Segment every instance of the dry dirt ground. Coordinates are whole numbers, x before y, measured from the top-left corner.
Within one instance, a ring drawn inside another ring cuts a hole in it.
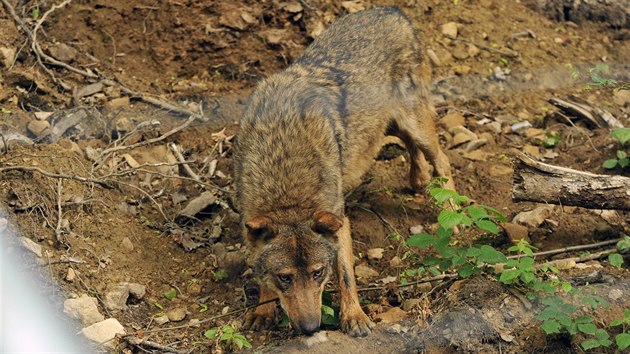
[[[501,211],[509,218],[540,205],[511,200],[513,157],[523,150],[549,163],[597,173],[611,173],[600,166],[618,150],[607,129],[593,129],[580,120],[567,121],[547,99],[576,95],[611,113],[626,126],[630,125],[630,98],[607,87],[585,88],[591,69],[603,62],[609,67],[608,77],[630,82],[630,45],[627,29],[612,28],[605,22],[556,22],[537,10],[533,1],[471,0],[383,1],[204,1],[194,0],[132,1],[118,0],[74,1],[47,14],[56,1],[8,1],[18,17],[36,34],[40,52],[78,69],[46,64],[45,71],[5,5],[0,13],[0,108],[0,220],[8,221],[7,228],[39,245],[46,275],[68,299],[86,294],[97,298],[98,309],[106,318],[115,317],[131,335],[184,352],[221,352],[221,348],[201,334],[209,328],[225,324],[241,325],[243,313],[216,317],[255,303],[256,293],[238,229],[238,215],[232,205],[232,137],[247,94],[258,80],[286,67],[320,31],[342,14],[384,4],[400,6],[417,27],[427,48],[433,51],[434,97],[441,118],[441,140],[450,157],[459,192]],[[537,306],[490,278],[478,277],[469,281],[451,281],[401,288],[394,286],[403,270],[414,267],[404,242],[413,228],[435,229],[438,210],[425,195],[414,196],[407,185],[408,161],[403,149],[388,144],[361,186],[347,198],[358,263],[378,271],[378,276],[359,278],[360,287],[378,287],[361,293],[371,317],[386,313],[373,335],[365,339],[351,339],[332,329],[326,332],[327,340],[308,349],[313,353],[346,352],[402,352],[567,353],[580,352],[579,337],[545,336],[532,315]],[[540,225],[527,226],[530,241],[539,251],[618,238],[628,230],[628,213],[555,206]],[[596,271],[603,279],[590,290],[610,300],[612,307],[597,313],[597,321],[607,323],[630,304],[628,269],[615,270],[603,260],[561,272],[560,277],[567,280]],[[262,332],[244,332],[258,352],[306,352],[307,341],[282,327]],[[463,125],[485,142],[465,152],[465,145],[455,146],[448,127]],[[122,339],[116,351],[139,353],[165,351],[147,344],[132,345]],[[139,284],[144,291],[116,304],[113,299],[128,283]],[[504,231],[481,241],[505,251],[512,244]],[[153,98],[202,115],[190,123],[187,114],[148,103]],[[535,141],[549,132],[561,137],[556,147],[544,148]],[[181,211],[203,192],[207,202],[192,214]],[[456,23],[456,39],[445,37],[443,24]],[[480,235],[466,232],[457,237],[461,243],[473,243]],[[514,133],[512,124],[528,121],[534,129]],[[383,258],[368,259],[367,250],[383,248]],[[189,166],[199,179],[194,180],[184,166]],[[175,288],[175,298],[164,297]],[[624,296],[607,298],[621,290]],[[183,153],[179,161],[173,147]]]

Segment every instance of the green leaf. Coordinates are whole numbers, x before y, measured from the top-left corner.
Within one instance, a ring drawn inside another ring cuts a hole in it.
[[[222,327],[222,332],[230,334],[235,333],[235,328],[229,325],[226,325]]]
[[[613,327],[621,325],[625,323],[626,322],[622,319],[616,319],[618,320],[613,320],[610,324],[610,326],[614,326]]]
[[[477,220],[479,221],[475,221],[476,226],[483,230],[487,231],[495,235],[498,234],[499,230],[497,225],[492,221],[488,220]]]
[[[586,334],[594,335],[597,329],[596,325],[595,325],[592,323],[586,323],[582,324],[577,324],[578,328],[579,331]]]
[[[334,309],[328,306],[324,305],[321,306],[322,314],[335,317],[334,316]]]
[[[589,350],[595,348],[597,348],[601,346],[600,342],[598,340],[590,339],[591,340],[586,340],[581,343],[582,348],[585,350]]]
[[[212,340],[214,340],[218,331],[218,328],[216,327],[214,327],[210,329],[206,331],[205,331],[203,335],[208,338]]]
[[[619,128],[611,131],[611,136],[620,142],[620,143],[623,147],[629,140],[630,142],[630,128]]]
[[[432,235],[425,233],[421,233],[419,234],[415,234],[409,237],[407,241],[407,245],[414,247],[423,248],[425,248],[433,244],[436,240],[436,238]]]
[[[164,294],[164,297],[170,300],[176,297],[177,293],[176,289],[172,288],[168,291],[168,292]]]
[[[468,263],[458,269],[457,273],[463,278],[467,278],[474,274],[479,273],[480,269]]]
[[[487,245],[482,245],[480,248],[480,254],[478,258],[484,262],[490,264],[502,263],[507,261],[507,257],[502,253],[498,251],[492,247]]]
[[[429,190],[429,194],[435,199],[437,204],[441,204],[449,199],[455,199],[455,198],[460,195],[456,192],[452,190],[441,188],[432,188]]]
[[[618,253],[613,253],[608,256],[608,260],[612,266],[616,267],[617,268],[621,268],[623,264],[623,257]]]
[[[443,239],[447,238],[447,239],[453,234],[453,230],[449,228],[448,229],[441,226],[436,230],[436,235],[438,238],[439,239]],[[450,243],[450,238],[449,241]]]
[[[609,160],[605,160],[603,164],[603,167],[607,169],[613,169],[617,166],[618,162],[618,160],[616,159],[607,159]]]
[[[154,302],[154,307],[155,305],[158,309],[163,310],[164,310],[163,305],[162,306],[159,302],[155,301],[157,302]]]
[[[235,336],[233,339],[233,341],[237,346],[240,349],[242,349],[243,345],[242,339]]]
[[[549,321],[544,321],[541,326],[541,327],[546,334],[555,334],[560,333],[561,325],[557,321],[553,320],[547,320]]]
[[[624,168],[630,165],[630,160],[629,158],[619,159],[618,163],[621,168]]]
[[[618,150],[616,154],[618,160],[626,159],[628,156],[626,152],[622,150]]]
[[[610,338],[609,334],[603,329],[600,328],[599,330],[598,328],[595,334],[595,337],[600,341],[606,340]]]
[[[477,206],[469,206],[465,208],[465,210],[472,219],[472,220],[476,221],[481,219],[488,218],[489,216],[485,210],[484,208]]]
[[[509,269],[511,270],[507,270],[502,273],[499,279],[499,281],[505,284],[510,284],[512,283],[514,279],[518,278],[520,275],[521,271],[517,269]]]
[[[630,236],[624,236],[624,238],[618,242],[616,246],[619,251],[622,252],[630,249]]]
[[[220,336],[219,340],[221,341],[225,341],[232,340],[233,334],[234,333],[224,333]]]
[[[507,218],[499,211],[491,207],[483,205],[480,205],[489,212],[492,213],[495,219],[502,222],[507,221]]]
[[[462,224],[464,219],[464,215],[457,212],[452,211],[448,210],[442,210],[438,216],[438,223],[443,227],[447,229],[451,229],[456,226]]]
[[[534,273],[528,272],[523,272],[520,277],[522,282],[525,284],[528,284],[532,282],[535,278],[536,277]]]
[[[37,20],[40,16],[40,11],[39,7],[36,7],[31,10],[31,17],[35,20]]]
[[[620,350],[624,350],[630,346],[630,334],[628,333],[621,333],[617,335],[616,334],[615,341],[617,345]]]

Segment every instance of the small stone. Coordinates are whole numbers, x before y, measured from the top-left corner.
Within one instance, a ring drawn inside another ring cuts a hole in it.
[[[419,224],[420,225],[415,225],[411,227],[410,228],[409,230],[411,235],[418,234],[424,232],[424,228],[425,229],[423,225]]]
[[[396,324],[393,325],[386,330],[388,333],[397,334],[401,333],[402,331],[402,327],[401,325],[396,323]]]
[[[513,244],[517,244],[520,240],[524,240],[531,244],[531,241],[528,236],[528,228],[524,226],[518,224],[512,223],[505,223],[502,225],[508,237]]]
[[[0,47],[0,63],[3,67],[8,68],[11,66],[15,58],[16,51],[12,48],[2,47]]]
[[[501,176],[508,175],[513,173],[513,169],[511,167],[502,165],[493,165],[489,168],[488,172],[492,177],[496,177]]]
[[[39,138],[47,135],[51,133],[50,127],[50,123],[47,121],[33,120],[28,123],[27,128],[28,130],[34,137]]]
[[[474,137],[464,133],[457,133],[459,134],[455,134],[450,143],[450,144],[449,148],[453,148],[457,147],[474,139]]]
[[[126,238],[123,238],[122,243],[123,248],[127,251],[130,252],[134,250],[134,246],[133,244],[128,237],[124,237]]]
[[[493,132],[497,134],[501,133],[502,129],[501,128],[501,123],[497,121],[486,124],[485,126]]]
[[[104,108],[110,112],[118,110],[122,108],[128,107],[130,105],[130,101],[129,97],[125,96],[121,97],[112,99],[106,103],[105,102]]]
[[[470,66],[466,65],[455,65],[452,67],[456,75],[458,75],[462,76],[467,74],[470,73],[471,69],[472,69]]]
[[[78,54],[77,50],[71,47],[64,43],[60,43],[54,45],[49,48],[50,55],[56,59],[60,61],[68,63],[74,60]]]
[[[173,322],[177,322],[181,321],[186,317],[186,313],[185,309],[181,308],[174,308],[176,309],[169,310],[166,314],[169,320]]]
[[[487,140],[485,139],[476,139],[467,143],[464,149],[465,152],[469,152],[475,150],[476,150],[483,146],[487,143]]]
[[[104,320],[104,316],[100,313],[97,306],[99,301],[95,298],[84,294],[83,296],[75,299],[67,299],[64,303],[64,312],[73,318],[80,319],[85,327]]]
[[[532,228],[535,228],[542,224],[545,220],[550,217],[555,207],[551,205],[547,205],[538,207],[533,210],[526,212],[522,212],[518,214],[513,218],[512,222],[522,224]]]
[[[376,314],[374,317],[375,320],[378,321],[385,323],[394,323],[400,321],[406,317],[407,313],[398,307],[394,307],[389,310],[379,314]]]
[[[123,311],[127,309],[127,302],[130,295],[134,296],[137,299],[141,299],[145,296],[146,292],[146,287],[142,285],[133,283],[120,283],[111,290],[106,293],[104,301],[108,309],[112,310],[116,310]]]
[[[74,281],[76,277],[76,273],[72,268],[68,268],[67,273],[64,279],[69,282],[73,282]]]
[[[507,80],[507,77],[510,73],[509,69],[502,69],[501,67],[497,66],[493,69],[493,78],[499,81],[503,81]]]
[[[615,92],[614,91],[613,99],[614,103],[618,105],[623,107],[630,106],[630,90],[619,90]]]
[[[561,270],[565,270],[572,269],[576,267],[576,261],[572,259],[560,259],[562,260],[557,260],[552,262],[552,263],[557,269]]]
[[[468,54],[470,57],[474,57],[478,55],[480,53],[480,49],[477,46],[473,44],[469,44],[468,47],[468,51],[467,49]]]
[[[202,288],[199,284],[195,283],[190,283],[188,286],[188,293],[193,296],[199,295],[201,292]]]
[[[438,57],[434,50],[430,49],[428,49],[427,52],[427,54],[433,66],[438,67],[443,65],[441,61]]]
[[[531,124],[529,121],[523,121],[513,124],[511,127],[511,131],[514,132],[518,133],[533,126]]]
[[[365,265],[357,265],[355,268],[355,273],[356,277],[361,279],[363,280],[367,280],[372,279],[379,276],[379,273],[375,270]]]
[[[383,257],[384,249],[382,248],[373,248],[368,250],[367,249],[367,253],[368,259],[375,260],[382,259]]]
[[[525,153],[530,155],[535,158],[539,158],[540,156],[540,151],[538,147],[537,146],[529,145],[524,145],[522,151]]]
[[[608,297],[613,301],[615,301],[623,297],[624,297],[624,293],[622,290],[618,289],[613,289],[609,292]]]
[[[119,334],[125,335],[125,330],[123,326],[114,318],[110,318],[103,321],[94,324],[88,327],[83,328],[81,332],[82,332],[85,337],[95,342],[103,345],[108,348],[113,349],[116,343],[112,341],[118,333]]]
[[[103,89],[103,92],[107,98],[112,99],[118,98],[121,97],[121,92],[120,87],[116,86],[108,86]]]
[[[82,87],[77,91],[76,96],[80,98],[82,97],[89,96],[90,96],[100,92],[102,92],[104,86],[102,82],[98,82],[85,86]]]
[[[422,299],[416,298],[412,299],[407,299],[403,301],[402,308],[405,311],[410,311],[419,306],[423,302]]]
[[[486,161],[487,157],[487,153],[480,150],[474,150],[476,151],[467,152],[463,153],[462,156],[463,157],[470,160],[475,161]]]
[[[468,58],[469,56],[467,47],[463,44],[462,43],[458,43],[451,51],[452,56],[456,59],[460,60],[464,60]]]
[[[170,321],[167,315],[165,314],[158,317],[156,317],[153,319],[156,324],[158,325],[162,325]]]
[[[389,262],[390,267],[395,267],[399,266],[402,262],[400,258],[401,257],[395,256]]]
[[[543,136],[544,138],[545,132],[543,129],[533,128],[528,128],[524,130],[523,129],[522,133],[526,138],[530,138]]]
[[[464,117],[461,113],[457,112],[452,112],[439,119],[439,123],[445,130],[450,131],[454,128],[458,126],[464,126],[465,122],[465,118]]]
[[[442,34],[446,35],[446,36],[455,38],[458,34],[458,30],[457,23],[453,22],[449,22],[447,23],[442,25],[441,30]]]
[[[24,248],[25,248],[33,253],[39,257],[42,257],[42,248],[41,246],[30,239],[25,237],[20,237],[21,242]]]

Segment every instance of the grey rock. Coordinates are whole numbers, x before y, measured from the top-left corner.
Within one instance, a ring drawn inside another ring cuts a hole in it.
[[[124,327],[114,318],[110,318],[103,321],[94,324],[88,327],[83,328],[81,332],[85,337],[97,343],[103,343],[104,346],[108,348],[113,349],[116,343],[113,340],[118,333],[123,335],[126,333]]]
[[[96,298],[85,295],[81,296],[81,297],[73,299],[67,299],[64,303],[64,312],[74,318],[81,320],[81,321],[85,327],[104,320],[104,316],[100,313],[97,306],[99,301]]]

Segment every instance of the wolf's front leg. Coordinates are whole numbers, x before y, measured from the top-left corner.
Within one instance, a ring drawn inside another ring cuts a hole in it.
[[[372,328],[374,328],[374,324],[360,307],[354,273],[354,261],[349,219],[344,216],[343,225],[337,232],[338,246],[337,263],[341,302],[341,329],[346,333],[355,337],[362,336],[367,336]]]
[[[254,312],[251,312],[246,315],[244,324],[244,328],[256,331],[271,327],[275,319],[276,302],[270,302],[258,306]],[[260,287],[259,303],[263,303],[269,300],[276,298],[276,295],[265,286],[261,284]]]

